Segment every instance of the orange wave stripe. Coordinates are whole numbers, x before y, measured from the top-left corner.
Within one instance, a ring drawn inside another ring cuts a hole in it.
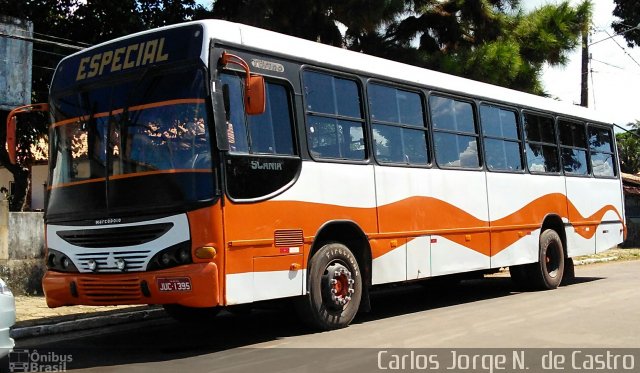
[[[546,214],[556,214],[562,218],[575,217],[569,224],[582,225],[599,225],[607,211],[613,211],[624,225],[621,215],[613,205],[606,205],[588,217],[582,216],[576,207],[562,193],[546,195],[536,199],[509,215],[492,221],[482,220],[447,202],[431,197],[412,197],[376,208],[359,208],[290,201],[272,201],[255,204],[229,204],[225,210],[226,221],[242,221],[241,225],[227,225],[227,241],[233,246],[233,242],[263,238],[266,244],[260,247],[232,249],[231,257],[239,261],[228,260],[229,273],[243,272],[253,256],[271,255],[273,230],[296,227],[303,230],[306,235],[314,235],[323,222],[339,219],[351,220],[359,224],[372,242],[372,257],[377,258],[395,249],[388,243],[395,238],[402,238],[400,245],[418,236],[433,235],[440,236],[487,256],[494,256],[530,233],[540,228]],[[592,238],[596,230],[592,229],[588,231],[576,230],[578,234],[588,239]],[[273,221],[269,217],[278,217]]]

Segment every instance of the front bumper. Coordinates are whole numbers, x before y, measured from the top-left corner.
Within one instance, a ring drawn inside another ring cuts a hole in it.
[[[10,338],[10,327],[14,325],[16,319],[15,306],[15,300],[13,296],[2,294],[0,294],[0,358],[8,354],[14,346],[14,340]]]
[[[215,263],[198,263],[162,270],[146,272],[135,272],[119,274],[100,274],[66,273],[47,271],[43,279],[43,287],[48,307],[52,308],[70,305],[111,305],[154,304],[178,304],[190,307],[211,307],[219,305],[218,269]],[[159,291],[157,280],[161,278],[185,278],[189,278],[191,283],[191,289],[187,291]]]

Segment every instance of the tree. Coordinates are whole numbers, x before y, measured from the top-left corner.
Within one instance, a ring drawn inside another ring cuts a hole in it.
[[[555,5],[546,5],[527,14],[520,9],[518,0],[443,1],[427,0],[414,0],[414,14],[400,21],[393,32],[399,40],[406,42],[413,39],[419,39],[419,50],[423,51],[423,66],[444,72],[536,94],[545,94],[540,79],[543,64],[564,65],[567,61],[567,53],[578,45],[580,33],[589,23],[592,5],[588,0],[575,7],[570,6],[568,0]]]
[[[589,23],[592,3],[588,0],[573,8],[567,0],[555,5],[547,5],[527,14],[522,11],[517,0],[352,0],[336,1],[302,0],[298,1],[276,0],[216,0],[211,12],[199,13],[197,17],[216,17],[261,27],[292,35],[411,64],[537,94],[544,94],[540,76],[544,64],[563,65],[567,60],[567,53],[578,45],[580,33]],[[344,36],[340,32],[340,25],[344,25]]]
[[[615,6],[613,13],[613,15],[620,19],[613,22],[611,27],[618,33],[623,33],[629,47],[640,46],[640,29],[635,29],[631,31],[627,32],[626,31],[640,24],[640,7],[637,0],[614,0]]]
[[[635,123],[629,123],[628,126],[632,129],[626,132],[617,134],[616,137],[620,162],[621,171],[625,173],[636,174],[640,172],[640,121],[636,121]]]

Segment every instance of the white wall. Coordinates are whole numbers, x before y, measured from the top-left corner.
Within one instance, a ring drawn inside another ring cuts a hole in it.
[[[31,209],[36,210],[44,210],[44,203],[45,189],[44,184],[47,180],[48,165],[34,165],[32,168],[32,197]],[[6,168],[2,167],[0,169],[0,188],[4,187],[8,190],[10,190],[9,186],[11,181],[13,181],[13,176]]]
[[[32,195],[31,208],[34,210],[44,210],[45,185],[44,185],[47,181],[48,165],[37,165],[32,167]]]

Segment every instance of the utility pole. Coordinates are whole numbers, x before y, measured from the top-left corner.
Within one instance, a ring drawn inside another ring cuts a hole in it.
[[[581,100],[580,105],[584,107],[588,107],[588,96],[589,58],[588,30],[589,29],[582,31],[582,52],[581,85]]]

